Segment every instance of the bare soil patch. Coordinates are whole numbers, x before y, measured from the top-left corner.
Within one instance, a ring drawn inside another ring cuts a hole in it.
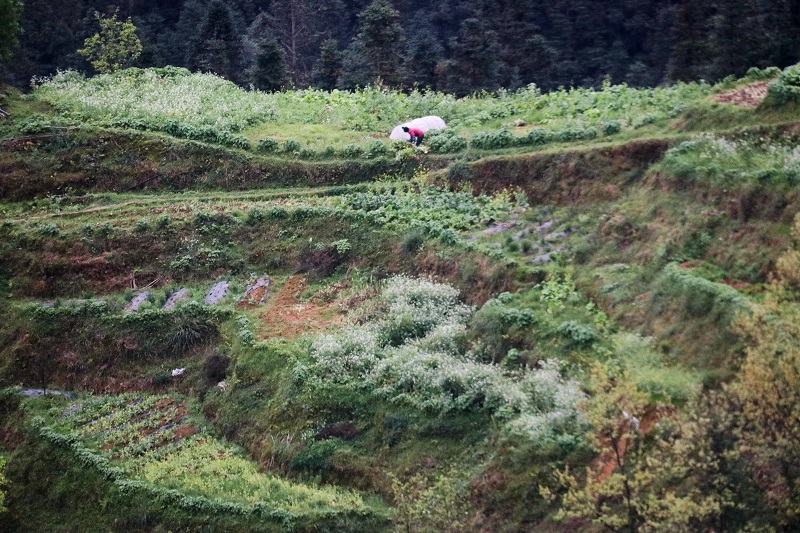
[[[296,275],[289,278],[280,290],[272,295],[267,301],[264,309],[259,315],[259,326],[257,334],[260,339],[277,337],[290,338],[295,338],[305,333],[321,331],[340,321],[343,316],[335,302],[321,303],[317,301],[300,301],[300,297],[305,289],[306,285],[306,278],[300,275]]]
[[[773,80],[766,80],[753,83],[728,91],[716,95],[713,100],[720,103],[729,103],[743,107],[755,107],[759,105],[767,95],[768,87]]]

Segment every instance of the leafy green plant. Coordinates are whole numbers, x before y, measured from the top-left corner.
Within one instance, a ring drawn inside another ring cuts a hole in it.
[[[800,102],[800,64],[796,64],[788,67],[779,75],[775,82],[769,84],[768,93],[763,105],[772,106],[781,106],[790,103],[796,103]]]
[[[566,338],[575,345],[582,348],[587,348],[592,346],[599,339],[596,331],[593,327],[573,321],[565,321],[560,324],[557,329],[559,334]]]
[[[282,151],[289,154],[294,154],[299,152],[301,148],[301,144],[297,140],[293,139],[288,139],[283,142]]]
[[[266,152],[268,153],[277,152],[279,148],[279,143],[276,139],[272,138],[265,138],[259,140],[257,144],[257,150],[260,152]]]
[[[481,149],[493,149],[510,147],[516,144],[517,140],[510,130],[504,128],[492,133],[480,132],[473,135],[470,140],[470,147]]]
[[[363,156],[363,151],[358,145],[354,144],[348,144],[342,151],[342,155],[347,158],[358,158]]]
[[[621,121],[617,120],[613,120],[611,121],[606,121],[602,123],[601,128],[604,136],[609,136],[617,134],[621,131],[622,125]]]
[[[19,122],[17,127],[22,134],[29,135],[33,135],[50,131],[52,127],[51,120],[44,116],[39,114],[32,114]]]

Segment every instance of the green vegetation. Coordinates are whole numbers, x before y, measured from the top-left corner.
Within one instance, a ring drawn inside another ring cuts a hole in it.
[[[95,17],[100,27],[100,32],[85,40],[84,47],[77,52],[87,58],[97,72],[104,74],[132,66],[142,51],[142,45],[135,32],[136,28],[129,17],[126,21],[118,21],[116,12],[111,18],[106,18],[96,11]]]
[[[791,101],[770,99],[754,108],[726,104],[723,96],[779,74],[768,68],[716,86],[687,84],[645,90],[607,83],[598,90],[572,89],[543,94],[535,88],[460,98],[431,91],[400,92],[378,86],[356,91],[245,91],[217,76],[165,68],[122,70],[88,79],[68,71],[40,84],[31,95],[9,95],[13,119],[0,123],[0,185],[0,421],[5,467],[3,529],[10,531],[556,531],[792,531],[798,527],[798,288],[800,281],[797,109]],[[396,122],[432,112],[443,115],[451,127],[425,138],[431,154],[383,138]],[[776,83],[791,84],[791,68]]]
[[[433,151],[443,153],[464,150],[468,138],[470,147],[480,150],[592,140],[601,132],[604,138],[618,134],[623,129],[634,130],[650,124],[663,124],[708,95],[711,89],[707,84],[681,84],[666,88],[642,89],[607,84],[599,91],[577,88],[544,93],[534,86],[514,92],[503,92],[496,96],[480,95],[457,99],[448,94],[415,90],[408,94],[379,87],[373,87],[352,92],[334,91],[329,92],[311,89],[271,93],[242,90],[232,83],[210,74],[190,74],[188,70],[169,67],[157,69],[131,69],[87,79],[74,72],[61,73],[48,80],[40,80],[33,97],[56,107],[67,121],[167,133],[171,135],[247,149],[253,140],[263,152],[276,150],[266,139],[276,139],[289,155],[308,147],[318,157],[325,153],[324,147],[331,146],[350,158],[363,156],[345,150],[350,138],[368,154],[367,147],[374,133],[388,133],[393,126],[410,118],[427,115],[441,115],[451,128],[446,136],[431,139]],[[286,127],[290,124],[299,126],[291,135],[303,135],[298,139],[287,138]],[[536,128],[512,126],[515,120],[540,126]]]

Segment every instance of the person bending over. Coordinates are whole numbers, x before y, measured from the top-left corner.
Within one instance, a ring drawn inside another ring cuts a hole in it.
[[[410,137],[410,142],[419,147],[423,140],[425,135],[423,131],[417,128],[402,127],[404,132],[409,133]]]

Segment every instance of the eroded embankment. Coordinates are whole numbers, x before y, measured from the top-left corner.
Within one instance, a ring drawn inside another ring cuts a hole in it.
[[[476,193],[491,193],[507,189],[522,189],[532,203],[550,203],[565,204],[587,203],[617,199],[625,186],[641,180],[650,166],[661,159],[666,151],[675,143],[675,139],[654,139],[632,142],[617,146],[570,150],[553,153],[538,153],[522,156],[493,157],[480,160],[470,165],[470,179]]]
[[[141,133],[75,129],[49,136],[4,141],[0,150],[0,197],[9,200],[23,200],[38,196],[61,194],[68,192],[109,192],[183,190],[240,190],[278,186],[314,186],[347,184],[370,180],[383,174],[412,175],[419,163],[414,159],[403,162],[386,159],[355,161],[306,161],[262,157],[195,142],[177,140]]]

